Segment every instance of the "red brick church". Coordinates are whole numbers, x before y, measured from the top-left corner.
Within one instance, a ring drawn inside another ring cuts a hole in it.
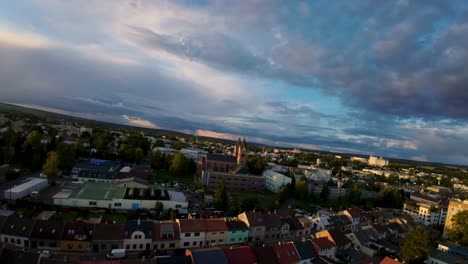
[[[208,154],[198,162],[198,166],[197,171],[200,181],[202,184],[211,188],[216,188],[223,178],[225,178],[226,188],[230,190],[249,191],[263,191],[264,187],[264,180],[262,176],[254,175],[250,174],[247,167],[247,160],[248,156],[245,138],[242,141],[240,137],[234,147],[233,155]]]

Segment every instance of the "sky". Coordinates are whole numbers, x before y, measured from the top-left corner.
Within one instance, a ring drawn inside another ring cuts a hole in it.
[[[193,134],[231,139],[246,137],[247,141],[275,145],[457,164],[468,164],[468,1],[413,0],[387,1],[262,1],[187,0],[183,1],[105,0],[100,1],[20,0],[16,1],[0,1],[0,101],[97,120],[180,131]]]

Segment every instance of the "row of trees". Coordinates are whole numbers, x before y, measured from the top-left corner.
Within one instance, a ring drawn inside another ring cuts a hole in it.
[[[168,170],[175,176],[192,176],[196,171],[196,166],[195,162],[191,159],[186,157],[181,153],[177,153],[173,155],[168,155],[164,154],[159,151],[151,152],[150,159],[150,163],[151,167],[155,170]]]

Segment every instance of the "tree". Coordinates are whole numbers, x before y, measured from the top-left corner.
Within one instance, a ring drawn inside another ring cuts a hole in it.
[[[404,241],[401,247],[400,256],[404,262],[409,264],[418,263],[423,263],[427,258],[430,247],[430,237],[429,233],[424,230],[422,226],[416,226],[415,228],[407,233]]]
[[[450,230],[448,232],[448,237],[450,240],[463,245],[468,245],[468,211],[461,211],[452,217],[451,222],[452,220],[452,226]]]
[[[156,211],[160,212],[164,210],[164,207],[163,202],[162,204],[159,200],[157,203],[156,201],[155,207]]]
[[[181,176],[185,171],[186,173],[186,159],[184,155],[180,153],[176,153],[173,157],[169,170],[177,176]]]
[[[156,170],[160,170],[165,168],[165,162],[166,156],[159,151],[155,151],[154,153],[153,151],[150,157],[150,163],[152,168]]]
[[[225,183],[225,179],[223,178],[217,187],[214,196],[214,203],[216,207],[217,208],[223,211],[225,211],[227,210],[229,206],[229,202],[226,190]]]
[[[250,173],[257,175],[261,175],[265,169],[267,164],[265,159],[261,157],[254,156],[248,161],[247,165],[249,169]]]
[[[50,182],[54,182],[56,178],[58,173],[59,159],[57,152],[53,151],[52,151],[47,154],[47,159],[43,167],[43,170],[44,172],[47,176]]]
[[[183,142],[179,141],[178,141],[174,143],[172,147],[177,150],[179,150],[185,147],[185,144]]]
[[[154,147],[165,147],[165,144],[163,140],[159,139],[157,140],[156,140],[153,146]]]
[[[62,143],[61,143],[57,146],[57,150],[56,150],[59,160],[58,168],[68,170],[72,169],[75,163],[75,149],[73,145],[66,144]]]
[[[134,161],[138,164],[142,162],[144,157],[144,150],[141,148],[139,147],[134,150]]]
[[[328,185],[324,185],[322,188],[322,189],[320,193],[320,199],[325,202],[326,201],[328,200],[328,195],[329,197],[330,191]]]
[[[254,197],[250,197],[242,200],[241,203],[240,207],[241,211],[251,211],[255,209],[260,209],[262,208],[258,208],[259,201],[258,198]]]
[[[295,193],[297,198],[300,200],[305,200],[309,197],[307,181],[302,179],[298,181],[296,185],[296,189]]]

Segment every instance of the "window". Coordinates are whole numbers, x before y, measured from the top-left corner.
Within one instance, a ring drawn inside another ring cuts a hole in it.
[[[89,205],[94,206],[96,205],[96,202],[95,201],[91,201],[90,200]]]
[[[140,244],[139,247],[141,249],[143,249],[143,244]]]
[[[216,241],[215,240],[211,240],[211,243],[215,243]]]
[[[166,248],[165,247],[165,244],[161,244],[160,247],[162,249]]]
[[[4,239],[4,242],[8,243],[8,238],[6,236]]]
[[[193,246],[196,246],[196,243],[198,242],[193,242]]]
[[[170,248],[174,248],[175,247],[175,243],[170,243],[169,246]]]
[[[19,239],[17,239],[16,243],[19,244],[21,244],[21,240]]]
[[[79,244],[78,247],[80,249],[82,249],[82,244]]]
[[[197,233],[193,233],[195,234],[193,235],[197,237],[201,235],[200,234],[199,232],[195,232]]]
[[[54,242],[50,243],[49,242],[49,247],[57,247],[57,244]]]
[[[224,232],[220,232],[220,234],[224,234]]]
[[[120,207],[121,205],[121,203],[114,203],[115,208],[116,207]]]
[[[185,237],[191,237],[191,233],[185,233]]]
[[[191,243],[187,242],[184,242],[184,247],[190,246],[188,245]]]
[[[136,249],[136,244],[134,244],[133,247],[133,249]]]
[[[235,240],[235,238],[231,238],[231,242],[234,242]]]
[[[130,249],[130,245],[127,244],[126,247],[126,249]]]
[[[223,239],[221,239],[217,242],[222,243],[223,241]]]

